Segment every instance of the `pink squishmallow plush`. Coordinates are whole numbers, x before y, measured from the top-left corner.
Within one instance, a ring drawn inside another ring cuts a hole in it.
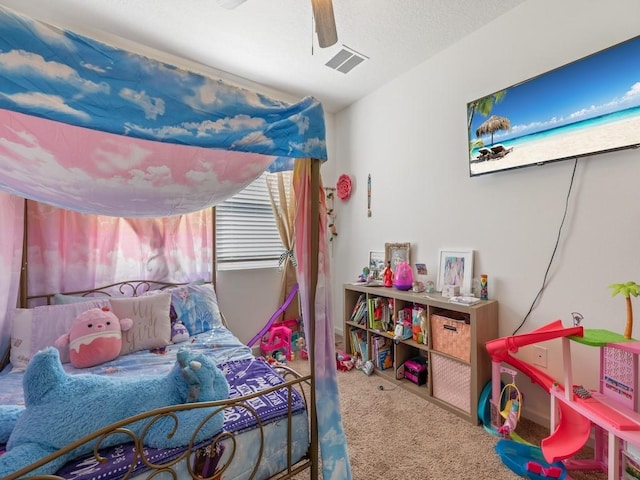
[[[59,349],[69,345],[70,361],[75,368],[85,368],[97,365],[114,359],[119,356],[122,346],[122,337],[121,332],[129,330],[133,325],[133,320],[128,318],[120,319],[107,307],[89,309],[78,315],[69,332],[61,336],[56,340],[55,345]]]

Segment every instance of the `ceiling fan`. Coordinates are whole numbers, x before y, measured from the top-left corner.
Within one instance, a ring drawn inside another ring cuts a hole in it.
[[[332,0],[311,0],[319,46],[323,48],[333,45],[337,42],[337,33],[333,9]],[[247,0],[218,0],[219,5],[227,9],[231,9],[235,8]]]

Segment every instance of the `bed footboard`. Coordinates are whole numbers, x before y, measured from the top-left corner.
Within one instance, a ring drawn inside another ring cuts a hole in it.
[[[119,447],[119,452],[126,450],[131,454],[117,456],[119,475],[99,477],[111,480],[144,479],[150,480],[165,472],[174,478],[183,478],[220,480],[239,477],[254,480],[290,478],[312,466],[309,451],[309,417],[307,413],[307,392],[312,376],[303,376],[288,367],[277,367],[278,373],[285,378],[285,382],[247,395],[220,401],[183,404],[154,410],[120,421],[84,437],[48,456],[8,476],[5,480],[24,478],[36,479],[40,478],[65,480],[70,477],[64,473],[72,469],[77,479],[78,465],[90,465],[97,466],[107,463],[114,451],[101,448],[115,435],[125,439]],[[178,411],[203,409],[202,421],[194,432],[188,445],[175,449],[159,451],[145,446],[145,432],[163,419],[169,419],[166,435],[170,437],[179,425]],[[263,396],[273,395],[277,390],[286,401],[285,413],[279,418],[263,421],[256,408]],[[87,458],[77,459],[69,463],[54,475],[43,476],[36,471],[47,464],[55,464],[56,460],[85,445],[92,445],[93,455]],[[197,442],[199,431],[220,411],[225,415],[225,428],[213,438]],[[253,425],[237,431],[226,431],[227,419],[239,415],[240,411],[253,419]],[[143,422],[142,434],[137,436],[131,428],[131,424]],[[294,398],[302,399],[304,410],[296,412]],[[250,447],[239,441],[244,436],[251,441]],[[278,451],[281,458],[275,462],[273,457],[273,451]],[[268,449],[271,453],[268,461],[263,461]],[[304,442],[300,442],[300,431],[305,432]],[[254,461],[247,464],[248,450]],[[275,472],[268,471],[278,465]]]

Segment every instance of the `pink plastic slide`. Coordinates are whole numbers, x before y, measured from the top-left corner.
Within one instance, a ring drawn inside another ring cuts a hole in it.
[[[562,402],[556,402],[560,410],[560,420],[553,433],[548,437],[542,440],[541,445],[541,449],[544,457],[547,462],[551,463],[571,457],[578,453],[585,444],[589,438],[591,423],[588,419],[564,403]]]
[[[528,333],[507,337],[503,337],[486,343],[486,348],[494,363],[504,362],[517,368],[549,392],[553,385],[558,383],[548,374],[525,362],[510,355],[510,352],[517,352],[519,347],[568,336],[583,336],[583,327],[579,326],[564,328],[561,320],[557,320]],[[571,457],[577,453],[584,445],[588,439],[591,425],[590,421],[562,402],[558,402],[560,413],[560,420],[554,432],[542,441],[541,445],[545,460],[551,463]],[[563,389],[560,384],[557,388]]]
[[[299,286],[297,282],[293,287],[291,291],[285,301],[274,313],[266,324],[247,344],[247,346],[251,347],[268,332],[270,328],[277,319],[287,308],[295,296],[298,291]]]

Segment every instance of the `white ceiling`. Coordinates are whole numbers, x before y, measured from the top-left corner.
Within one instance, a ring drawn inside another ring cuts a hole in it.
[[[248,0],[231,11],[221,7],[217,0],[0,0],[1,4],[28,15],[100,40],[130,48],[135,45],[139,52],[161,57],[166,61],[186,58],[185,68],[193,68],[194,63],[232,74],[231,80],[250,86],[254,82],[268,87],[264,93],[284,92],[293,100],[310,94],[322,101],[326,111],[336,112],[409,70],[526,0],[333,0],[339,43],[324,49],[319,48],[313,31],[311,0]],[[343,44],[369,58],[346,74],[328,68],[324,64],[342,49]]]

